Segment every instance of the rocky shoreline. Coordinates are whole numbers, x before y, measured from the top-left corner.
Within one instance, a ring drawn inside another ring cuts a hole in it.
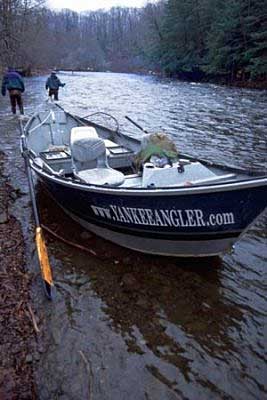
[[[0,306],[1,310],[0,321],[0,400],[32,400],[36,399],[34,379],[33,361],[35,352],[37,330],[37,321],[31,303],[30,293],[32,278],[31,274],[27,270],[25,252],[25,245],[20,222],[12,213],[11,207],[13,203],[19,195],[12,187],[9,182],[8,177],[4,175],[3,169],[5,161],[5,156],[0,152],[0,279]]]

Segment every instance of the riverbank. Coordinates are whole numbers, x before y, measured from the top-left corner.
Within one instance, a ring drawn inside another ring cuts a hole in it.
[[[246,89],[256,89],[263,90],[267,89],[267,79],[263,80],[257,80],[245,79],[241,77],[233,78],[229,76],[219,75],[214,75],[206,74],[201,71],[197,73],[192,72],[184,73],[179,73],[170,75],[162,73],[156,73],[152,72],[152,74],[156,74],[156,75],[164,77],[168,77],[173,80],[183,81],[187,82],[206,83],[210,83],[222,86],[229,87],[234,87]]]
[[[0,323],[0,400],[36,400],[33,367],[34,355],[34,347],[36,343],[36,320],[31,302],[30,291],[32,279],[27,269],[25,255],[25,245],[20,222],[17,219],[12,213],[12,205],[16,200],[20,193],[12,188],[7,177],[4,173],[3,169],[6,158],[0,151],[0,270],[0,306],[1,310]]]

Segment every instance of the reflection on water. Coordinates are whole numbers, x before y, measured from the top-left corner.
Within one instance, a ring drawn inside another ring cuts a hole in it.
[[[123,399],[261,399],[267,396],[266,377],[266,331],[266,267],[267,263],[266,236],[267,217],[265,213],[236,246],[234,252],[223,257],[201,260],[183,260],[144,255],[116,246],[90,234],[68,219],[42,189],[37,188],[42,222],[67,240],[78,243],[95,251],[96,257],[64,244],[47,235],[48,247],[57,287],[57,295],[54,304],[47,303],[40,289],[35,297],[43,327],[44,347],[41,352],[37,372],[38,392],[40,400],[61,399]],[[115,115],[126,130],[133,130],[123,116],[129,115],[150,131],[164,130],[173,134],[181,150],[201,157],[252,168],[266,168],[266,131],[267,121],[264,109],[267,97],[266,92],[225,88],[214,85],[199,85],[124,74],[77,73],[73,75],[63,74],[59,77],[67,84],[60,94],[64,106],[80,115],[85,115],[95,111],[104,111]],[[18,134],[14,120],[8,120],[6,108],[1,107],[1,133],[3,132],[3,146],[9,155],[12,180],[26,191],[26,182],[17,148]],[[27,80],[26,113],[33,109],[40,103],[45,77]],[[20,210],[22,220],[28,218],[29,206],[24,199],[25,212]]]

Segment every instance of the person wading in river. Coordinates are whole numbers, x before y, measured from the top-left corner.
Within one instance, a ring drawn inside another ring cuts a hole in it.
[[[65,83],[61,83],[61,82],[57,76],[55,71],[52,71],[50,76],[47,79],[45,87],[46,87],[46,90],[49,89],[48,95],[52,98],[52,96],[54,96],[54,100],[58,101],[58,95],[59,87],[64,87],[65,85]]]
[[[7,72],[4,76],[2,82],[2,95],[5,96],[6,94],[6,90],[10,91],[9,92],[11,107],[13,115],[14,114],[16,114],[16,107],[17,105],[20,111],[20,114],[24,114],[23,105],[22,95],[21,95],[24,91],[25,89],[23,80],[20,74],[13,69],[14,68],[9,67]]]

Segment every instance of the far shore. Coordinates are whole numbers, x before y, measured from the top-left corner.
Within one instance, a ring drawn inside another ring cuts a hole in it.
[[[162,72],[144,69],[140,70],[113,70],[77,68],[52,68],[47,67],[43,68],[32,68],[34,69],[26,68],[28,69],[18,68],[18,72],[19,72],[25,77],[32,77],[36,76],[49,75],[53,69],[55,69],[59,75],[61,71],[62,72],[86,72],[119,73],[142,75],[149,75],[156,76],[160,78],[168,78],[172,80],[182,81],[186,82],[207,83],[211,83],[224,86],[231,87],[235,87],[247,89],[267,90],[267,80],[246,80],[236,79],[230,80],[226,77],[218,76],[214,75],[214,76],[203,75],[200,77],[196,76],[196,78],[193,73],[187,77],[186,75],[177,73],[178,74],[170,76]],[[6,69],[0,66],[0,74],[3,75]]]

